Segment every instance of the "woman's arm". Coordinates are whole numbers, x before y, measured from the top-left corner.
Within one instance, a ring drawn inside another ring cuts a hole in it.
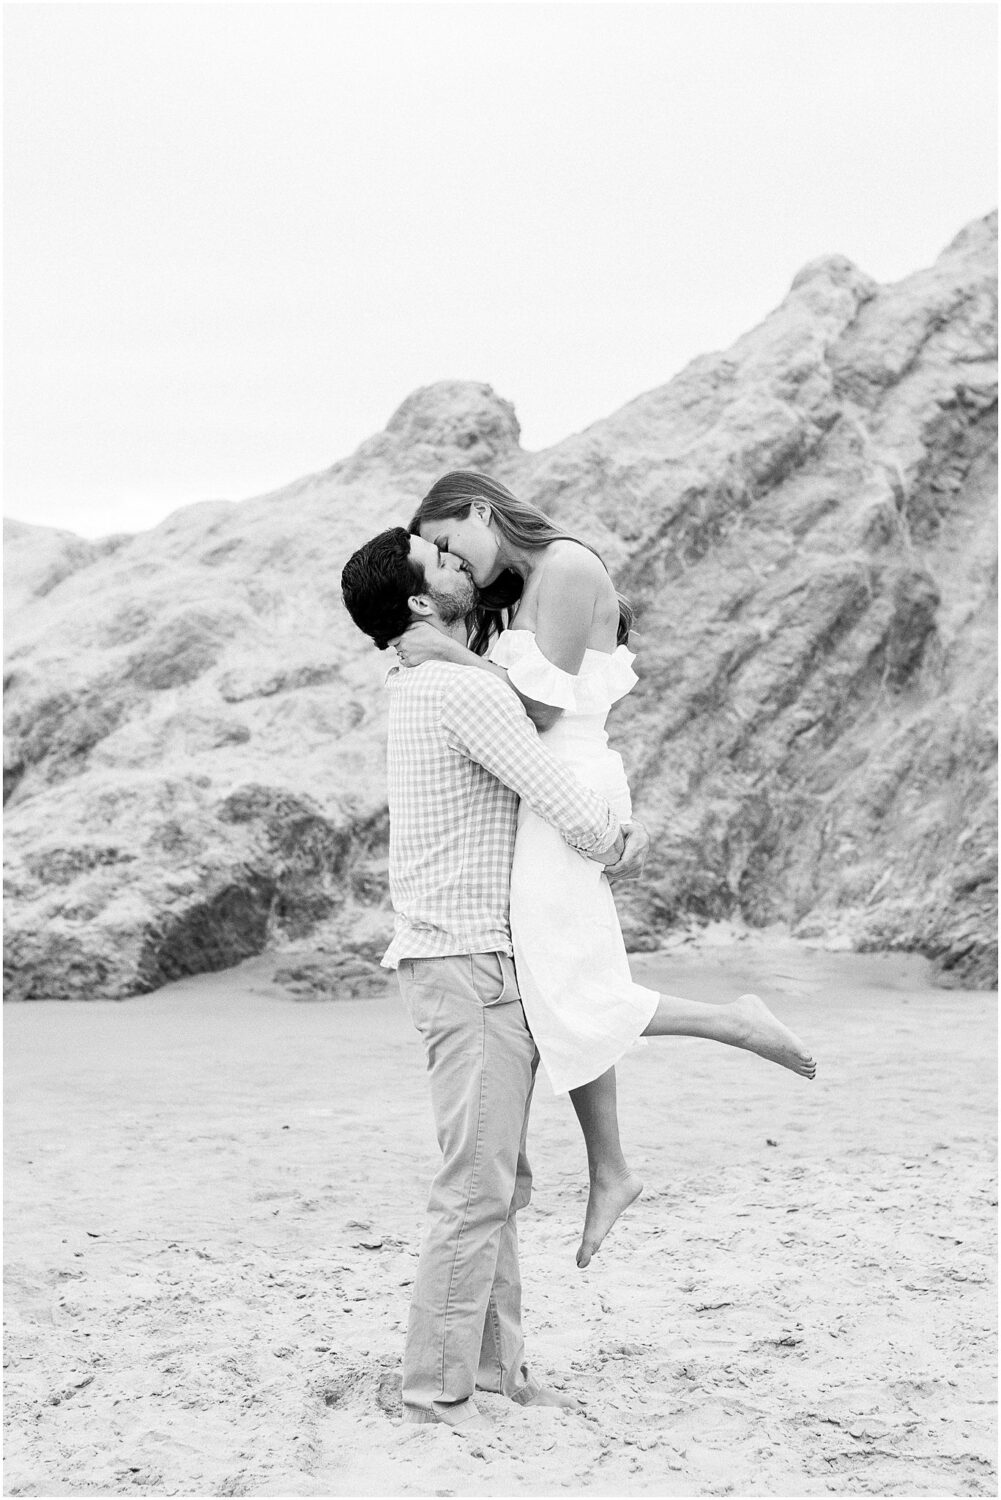
[[[572,676],[577,676],[582,666],[591,632],[600,587],[608,578],[600,561],[584,547],[559,548],[545,566],[536,592],[534,633],[537,647],[549,663]],[[540,729],[548,728],[561,717],[564,709],[548,704],[536,703],[520,694],[529,715]]]
[[[510,680],[507,670],[485,657],[478,655],[431,624],[417,623],[409,627],[400,641],[406,652],[405,666],[417,666],[429,660],[442,660],[488,672],[505,682],[520,699],[528,715],[539,730],[547,729],[561,716],[562,709],[533,699],[520,692]]]
[[[609,579],[600,560],[580,545],[556,552],[540,577],[536,600],[535,636],[538,647],[547,660],[560,669],[575,676],[579,673],[588,646],[601,586],[609,586]]]

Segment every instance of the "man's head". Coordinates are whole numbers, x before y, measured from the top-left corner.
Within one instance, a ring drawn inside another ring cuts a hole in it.
[[[383,650],[415,620],[424,620],[445,629],[466,618],[476,603],[476,590],[460,559],[397,526],[374,537],[355,552],[342,569],[341,584],[345,604],[355,624]]]

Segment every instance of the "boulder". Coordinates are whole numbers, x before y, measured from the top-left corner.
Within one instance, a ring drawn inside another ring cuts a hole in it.
[[[932,266],[892,286],[879,286],[840,255],[805,266],[779,308],[726,352],[701,356],[665,385],[540,454],[522,451],[514,409],[484,384],[447,381],[416,391],[352,457],[257,500],[187,506],[147,533],[97,542],[10,522],[6,676],[7,994],[15,998],[119,998],[274,947],[290,952],[289,983],[310,995],[377,984],[376,962],[388,934],[383,678],[389,662],[348,621],[339,594],[339,564],[381,527],[406,521],[430,482],[453,467],[486,469],[598,548],[636,612],[637,687],[608,721],[654,843],[644,880],[620,892],[624,928],[633,949],[656,949],[679,923],[738,917],[754,925],[781,922],[813,941],[921,952],[934,960],[942,983],[996,985],[995,649],[996,543],[996,215],[967,227]]]

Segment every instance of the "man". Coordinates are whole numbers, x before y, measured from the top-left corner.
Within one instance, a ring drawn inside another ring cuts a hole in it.
[[[502,1393],[518,1403],[577,1407],[576,1401],[540,1386],[528,1373],[522,1336],[516,1214],[530,1199],[531,1174],[525,1151],[528,1116],[538,1058],[520,1000],[507,915],[519,797],[546,819],[583,855],[622,871],[640,858],[645,835],[628,842],[611,808],[545,750],[514,692],[489,672],[434,661],[389,675],[390,888],[396,915],[396,932],[382,963],[397,970],[401,992],[425,1044],[441,1166],[433,1180],[410,1310],[403,1374],[404,1420],[444,1422],[460,1430],[480,1421],[473,1389]],[[465,620],[476,602],[475,588],[461,561],[399,527],[373,538],[350,558],[342,572],[342,592],[353,621],[383,649],[419,619],[465,642]]]

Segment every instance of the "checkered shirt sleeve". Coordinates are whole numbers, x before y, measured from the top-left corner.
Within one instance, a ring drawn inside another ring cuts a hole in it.
[[[450,698],[442,715],[450,745],[458,753],[475,762],[516,793],[541,818],[555,827],[569,844],[583,854],[606,852],[614,844],[620,825],[605,799],[582,785],[564,765],[542,745],[516,694],[496,677],[461,667],[474,679]]]

